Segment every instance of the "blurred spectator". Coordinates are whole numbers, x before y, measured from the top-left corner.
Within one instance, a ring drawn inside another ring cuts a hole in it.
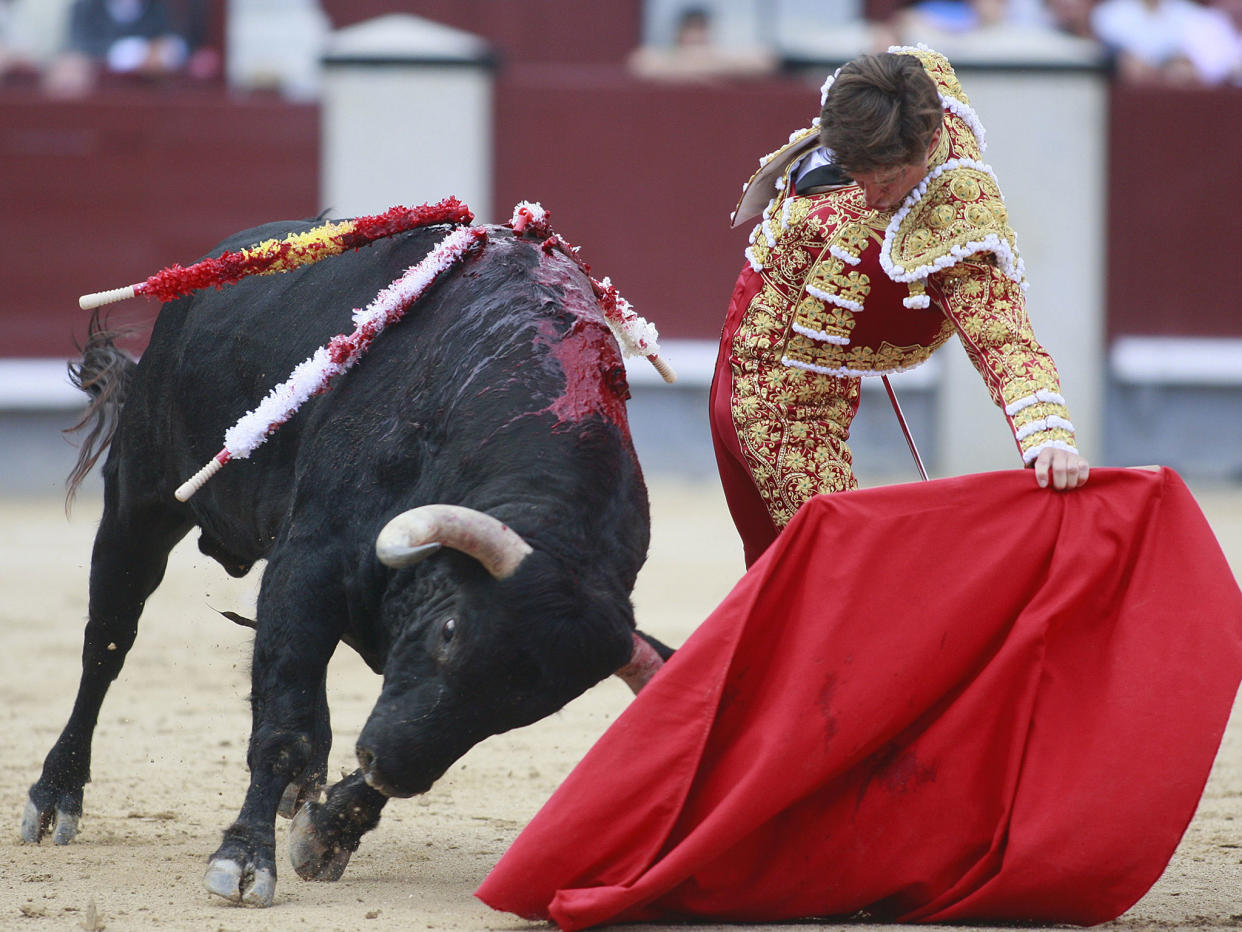
[[[0,0],[0,69],[6,69],[11,62],[20,62],[23,57],[22,50],[23,44],[14,24],[12,7],[16,5],[7,0]]]
[[[1232,36],[1232,43],[1221,43],[1225,49],[1231,44],[1233,49],[1232,59],[1226,51],[1222,56],[1222,62],[1232,60],[1232,68],[1224,79],[1242,87],[1242,0],[1206,0],[1210,17],[1217,17],[1221,24],[1220,33]]]
[[[918,0],[899,12],[899,30],[904,35],[919,35],[931,32],[960,34],[970,32],[980,28],[996,25],[1005,21],[1007,12],[1005,0]]]
[[[75,0],[70,10],[65,51],[49,66],[44,87],[55,96],[78,96],[92,90],[100,74],[113,74],[158,77],[184,73],[196,77],[213,77],[219,70],[219,53],[201,46],[205,30],[206,0],[184,0],[180,3],[163,0]]]
[[[58,49],[65,30],[67,0],[0,0],[0,79],[35,84],[46,62],[53,52]]]
[[[318,97],[323,79],[321,61],[332,27],[331,21],[319,0],[231,0],[226,31],[227,54],[227,78],[231,88],[248,91],[278,91],[290,99],[309,101]]]
[[[213,79],[221,76],[223,63],[221,51],[211,39],[209,26],[210,8],[221,0],[168,0],[169,9],[173,14],[173,22],[187,43],[189,54],[183,71],[190,77],[201,80]]]
[[[1219,11],[1229,19],[1236,35],[1242,36],[1242,0],[1210,0],[1209,7]]]
[[[894,31],[903,45],[923,41],[950,57],[1003,62],[1013,60],[1096,63],[1103,60],[1103,52],[1090,27],[1089,18],[1092,0],[916,0],[893,17]]]
[[[769,73],[776,69],[777,59],[772,51],[761,48],[738,48],[720,46],[714,41],[711,15],[707,7],[686,7],[678,17],[673,45],[667,48],[644,46],[634,51],[629,58],[629,66],[634,73],[649,80],[708,81],[715,79],[756,77]]]
[[[1052,26],[1068,35],[1093,41],[1096,37],[1091,22],[1091,17],[1094,4],[1093,0],[1046,0],[1046,7]]]
[[[1190,0],[1103,0],[1091,13],[1091,23],[1096,36],[1116,54],[1120,78],[1129,82],[1187,85],[1215,85],[1242,77],[1242,40],[1229,15],[1222,9],[1206,7]]]
[[[15,4],[9,0],[0,0],[0,75],[18,74],[22,72],[35,70],[35,65],[28,49],[29,44],[22,35],[19,25],[15,19]]]

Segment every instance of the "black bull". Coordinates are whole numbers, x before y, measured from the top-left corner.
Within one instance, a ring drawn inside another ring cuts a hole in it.
[[[98,430],[93,453],[107,445],[103,515],[93,547],[81,685],[69,719],[30,792],[21,832],[27,841],[73,839],[89,774],[91,740],[101,703],[133,643],[144,601],[160,584],[170,549],[196,525],[201,549],[238,576],[265,558],[253,650],[249,789],[204,878],[211,892],[254,905],[270,905],[275,887],[274,816],[298,811],[290,841],[293,866],[306,878],[336,879],[389,798],[424,792],[470,747],[490,735],[535,722],[627,664],[637,643],[629,597],[649,541],[648,501],[625,421],[625,369],[585,275],[566,255],[496,227],[481,251],[445,275],[327,392],[313,398],[248,459],[230,463],[186,504],[173,491],[219,450],[225,430],[329,337],[352,329],[351,315],[433,247],[447,228],[417,229],[290,273],[255,278],[170,303],[163,308],[137,366],[94,324],[77,377],[96,397],[88,416]],[[331,737],[325,683],[326,666],[339,641],[351,645],[383,679],[381,694],[357,744],[360,769],[331,788],[324,803],[311,803],[325,779]],[[421,539],[388,542],[396,560],[377,558],[377,536],[390,520],[409,511]],[[415,509],[448,504],[490,526],[436,534],[437,509]],[[219,248],[230,249],[309,228],[309,224],[273,224],[235,236]],[[499,529],[499,556],[475,540]],[[92,461],[88,442],[76,478]]]

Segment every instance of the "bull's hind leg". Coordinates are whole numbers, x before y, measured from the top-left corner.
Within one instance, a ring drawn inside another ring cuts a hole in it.
[[[84,633],[81,680],[71,714],[62,732],[46,758],[40,778],[30,789],[20,831],[24,842],[38,843],[50,830],[55,844],[67,844],[76,836],[82,808],[84,786],[90,779],[91,744],[101,706],[111,684],[120,673],[137,633],[139,618],[146,600],[162,580],[170,551],[192,526],[182,510],[155,504],[141,509],[119,508],[113,482],[108,482],[103,519],[96,534],[91,563],[88,617]]]

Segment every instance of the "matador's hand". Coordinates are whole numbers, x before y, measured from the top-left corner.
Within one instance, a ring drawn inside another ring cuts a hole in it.
[[[1052,487],[1059,490],[1070,490],[1080,487],[1087,482],[1089,474],[1089,462],[1079,454],[1060,449],[1048,447],[1043,449],[1038,455],[1034,463],[1034,470],[1038,484],[1041,488],[1049,486],[1051,480]]]

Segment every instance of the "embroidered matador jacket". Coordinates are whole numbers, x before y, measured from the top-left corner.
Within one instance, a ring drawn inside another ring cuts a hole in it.
[[[811,495],[855,488],[847,437],[859,400],[859,378],[903,371],[922,363],[955,332],[1008,420],[1023,461],[1029,465],[1046,446],[1075,450],[1073,430],[1053,361],[1034,336],[1024,305],[1025,274],[996,177],[981,160],[984,132],[947,58],[922,47],[889,50],[916,55],[937,85],[944,105],[944,131],[929,161],[929,172],[895,212],[868,210],[860,187],[852,184],[799,197],[789,177],[796,164],[819,143],[817,126],[794,133],[788,144],[766,158],[745,188],[734,225],[756,215],[767,194],[771,196],[751,239],[725,328],[717,380],[730,379],[728,424],[723,424],[723,405],[713,404],[713,430],[736,432],[736,448],[778,531]]]

